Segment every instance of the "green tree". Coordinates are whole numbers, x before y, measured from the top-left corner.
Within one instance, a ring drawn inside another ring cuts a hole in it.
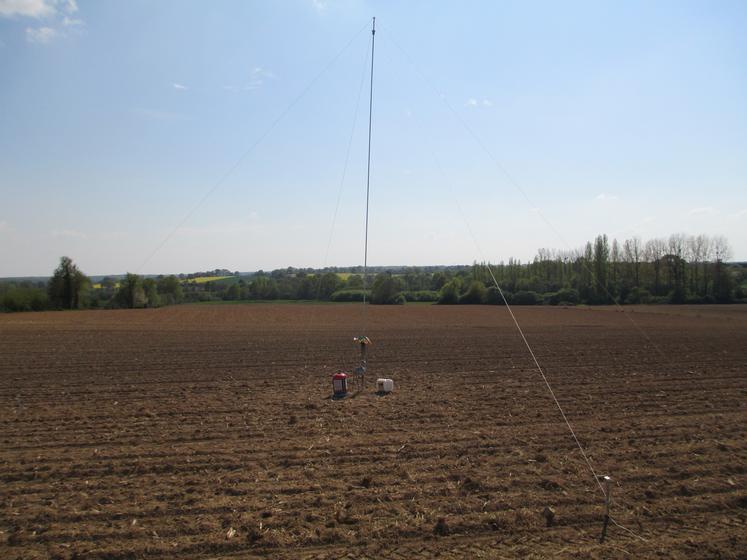
[[[137,308],[146,306],[147,301],[142,279],[139,275],[131,273],[127,273],[125,277],[121,282],[115,297],[116,301],[121,307],[130,308]]]
[[[472,304],[481,304],[485,302],[487,294],[487,290],[481,280],[473,280],[470,284],[467,290],[459,299],[459,303]]]
[[[714,269],[714,280],[713,284],[714,290],[714,297],[718,303],[731,303],[733,300],[733,296],[735,284],[733,276],[731,271],[723,261],[717,259]]]
[[[577,259],[578,274],[577,278],[578,284],[577,284],[581,299],[586,302],[591,302],[593,299],[593,285],[594,285],[592,268],[593,264],[593,250],[591,242],[587,242],[583,252]]]
[[[605,303],[609,300],[608,291],[608,273],[610,249],[609,248],[608,239],[606,235],[600,235],[595,239],[593,255],[594,289],[593,288],[594,299],[593,303]]]
[[[278,290],[276,281],[263,273],[257,273],[250,285],[249,290],[252,299],[263,300],[273,300],[277,298]]]
[[[327,272],[320,277],[318,281],[319,282],[318,289],[319,298],[323,300],[329,300],[331,295],[336,291],[342,287],[343,282],[337,274],[333,272]]]
[[[505,305],[504,297],[510,304],[512,294],[504,291],[502,296],[500,290],[495,286],[490,286],[486,292],[485,303],[493,305]]]
[[[316,295],[314,278],[303,273],[299,273],[297,280],[296,299],[305,300],[313,299]]]
[[[669,274],[671,288],[670,299],[670,303],[684,303],[687,297],[686,290],[686,270],[687,264],[684,258],[686,249],[687,241],[686,237],[682,234],[674,234],[670,236],[668,243],[668,254],[663,257]]]
[[[52,307],[67,309],[75,309],[83,306],[86,293],[90,285],[90,280],[78,268],[69,257],[63,256],[60,260],[60,264],[54,272],[52,277],[48,283],[47,289],[50,303]]]
[[[48,308],[48,296],[44,289],[33,287],[17,286],[13,284],[0,287],[0,311],[40,311]]]
[[[648,241],[645,246],[646,258],[652,265],[654,276],[653,295],[661,295],[661,273],[663,258],[666,247],[665,242],[661,239],[656,238]]]
[[[351,274],[347,279],[345,283],[345,289],[356,289],[358,290],[363,289],[363,280],[361,276],[357,274]]]
[[[183,290],[179,279],[173,275],[162,277],[157,280],[157,287],[158,293],[165,304],[173,304],[181,302],[183,298]]]
[[[389,273],[380,273],[375,277],[371,292],[371,303],[376,304],[388,304],[403,303],[403,298],[398,298],[401,294],[402,288],[401,283],[398,278]]]
[[[519,291],[513,295],[512,302],[515,305],[536,305],[541,303],[541,298],[535,292],[531,291]]]
[[[461,282],[458,278],[450,281],[443,286],[440,291],[440,296],[438,302],[440,304],[455,304],[459,303],[459,298]]]
[[[241,299],[241,286],[238,284],[233,284],[225,291],[223,298],[227,300],[233,301]]]
[[[159,307],[161,304],[161,299],[158,292],[157,287],[157,283],[155,279],[151,278],[146,278],[148,279],[143,280],[143,288],[145,299],[145,306],[150,308],[153,307]]]
[[[715,262],[713,269],[713,295],[719,303],[727,303],[732,301],[733,296],[734,280],[730,271],[725,263],[731,256],[731,248],[726,238],[722,236],[715,236],[712,241],[713,249],[713,254]]]

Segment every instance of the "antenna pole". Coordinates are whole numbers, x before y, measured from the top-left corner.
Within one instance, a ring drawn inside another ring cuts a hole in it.
[[[372,39],[371,62],[370,85],[369,110],[368,143],[367,175],[366,186],[366,202],[365,225],[364,260],[364,291],[363,295],[364,317],[364,330],[363,334],[365,337],[367,315],[366,296],[366,291],[368,287],[367,259],[368,249],[368,237],[370,186],[371,154],[372,120],[373,87],[374,67],[375,29],[375,16],[372,19]]]

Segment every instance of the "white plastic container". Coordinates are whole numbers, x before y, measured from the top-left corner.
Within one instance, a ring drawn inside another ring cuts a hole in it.
[[[394,383],[392,379],[384,378],[379,378],[376,383],[377,385],[377,392],[382,393],[387,393],[392,392],[394,387]]]

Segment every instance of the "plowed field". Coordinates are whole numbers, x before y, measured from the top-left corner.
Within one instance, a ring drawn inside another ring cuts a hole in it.
[[[746,558],[747,538],[747,307],[665,307],[628,309],[636,328],[622,312],[604,308],[518,308],[514,309],[597,473],[613,476],[612,516],[646,541],[612,524],[605,543],[599,544],[604,500],[504,307],[435,306],[369,307],[367,333],[371,339],[368,388],[348,399],[331,401],[331,373],[356,366],[357,350],[351,337],[361,333],[361,305],[249,305],[175,306],[152,310],[0,314],[0,558],[397,558]],[[384,398],[373,394],[375,377],[393,377],[396,391]],[[556,512],[550,527],[542,513],[547,506]]]

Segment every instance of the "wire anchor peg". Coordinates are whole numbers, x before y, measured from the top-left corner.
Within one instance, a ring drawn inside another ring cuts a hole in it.
[[[603,543],[605,539],[610,519],[611,491],[611,486],[610,484],[612,480],[610,476],[604,475],[599,477],[599,479],[604,482],[605,508],[605,513],[602,531],[599,542]]]

